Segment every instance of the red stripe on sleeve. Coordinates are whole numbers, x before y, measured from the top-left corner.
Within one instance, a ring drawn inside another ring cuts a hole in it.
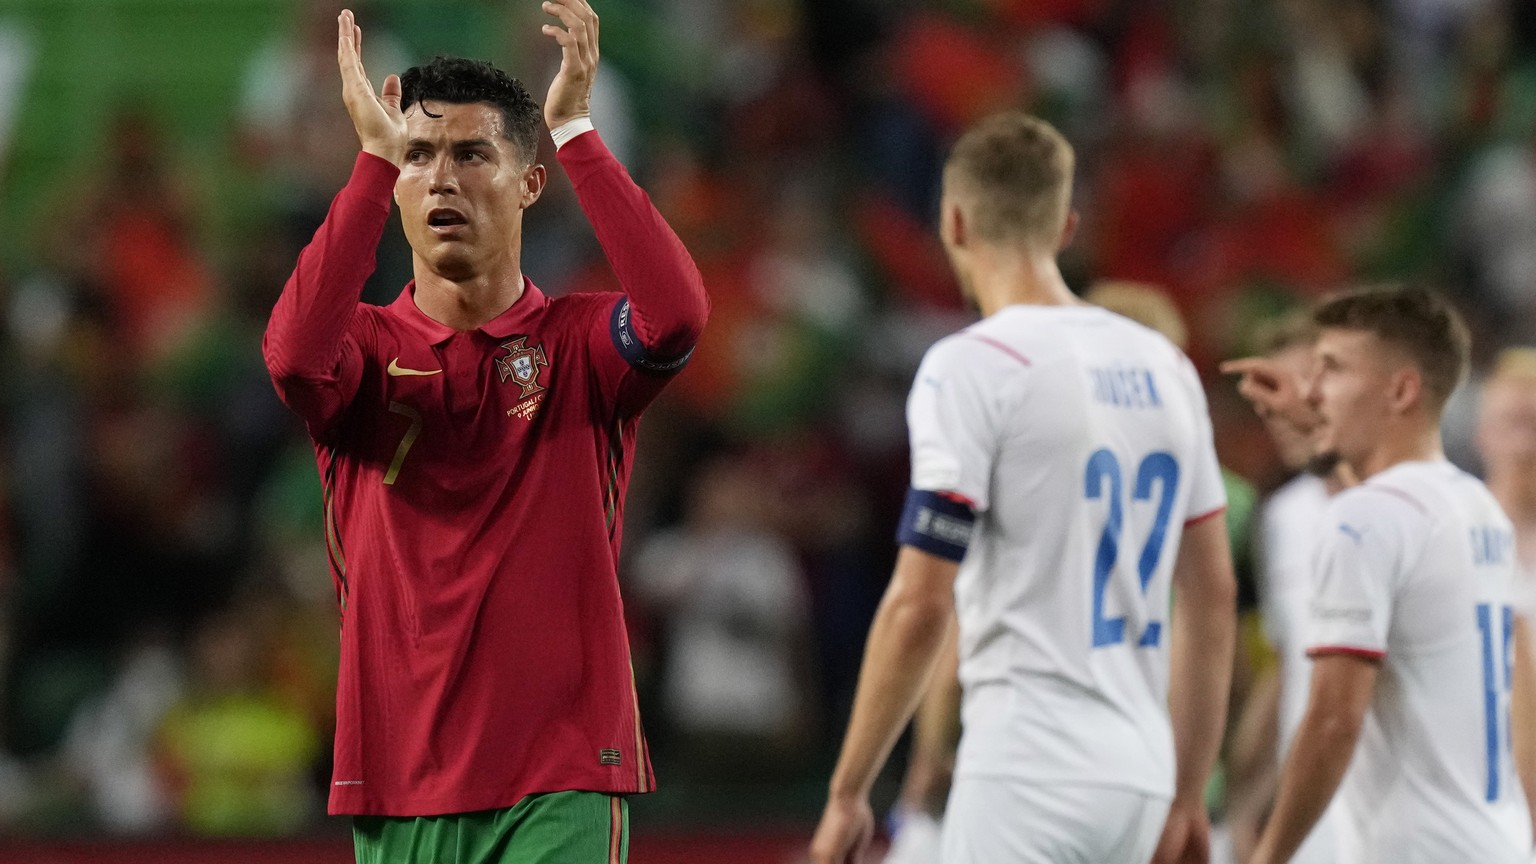
[[[1306,653],[1308,657],[1314,657],[1332,654],[1340,654],[1378,661],[1384,659],[1386,653],[1382,651],[1351,646],[1317,646],[1307,649]]]
[[[940,497],[965,506],[974,511],[978,509],[974,501],[959,493],[950,491],[940,491],[933,493]]]
[[[1222,513],[1227,509],[1225,504],[1207,512],[1187,519],[1183,524],[1186,528],[1214,517]]]

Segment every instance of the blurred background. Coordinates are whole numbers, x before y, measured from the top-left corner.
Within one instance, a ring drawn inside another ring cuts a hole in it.
[[[1253,505],[1287,476],[1260,425],[1214,370],[1282,314],[1331,290],[1364,282],[1421,280],[1450,294],[1473,323],[1479,364],[1536,334],[1536,5],[1499,0],[600,0],[604,51],[594,121],[692,250],[713,298],[713,318],[691,365],[646,416],[629,500],[622,575],[641,694],[662,791],[634,802],[635,861],[794,861],[814,825],[847,712],[867,625],[894,560],[893,530],[907,481],[903,400],[918,358],[935,339],[969,322],[933,232],[940,164],[948,141],[976,116],[1022,105],[1056,123],[1077,147],[1082,230],[1062,262],[1074,289],[1110,280],[1155,286],[1185,320],[1189,351],[1207,378],[1245,579]],[[290,268],[346,177],[357,149],[335,74],[335,0],[0,0],[0,703],[0,861],[348,861],[348,822],[326,817],[338,618],[327,572],[317,471],[302,426],[278,403],[258,352],[261,329]],[[494,59],[542,97],[558,61],[533,0],[357,0],[367,68],[375,81],[440,52]],[[550,294],[617,288],[559,171],[526,224],[525,271]],[[364,299],[387,303],[410,277],[410,256],[395,220]],[[1454,401],[1447,429],[1452,457],[1473,470],[1476,381]],[[877,796],[892,797],[901,754]]]

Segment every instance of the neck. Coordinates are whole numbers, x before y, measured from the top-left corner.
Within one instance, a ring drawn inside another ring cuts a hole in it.
[[[1412,428],[1406,423],[1399,430],[1385,431],[1379,438],[1379,445],[1359,460],[1353,460],[1350,466],[1361,481],[1403,462],[1444,460],[1444,452],[1438,423],[1428,423],[1419,428]]]
[[[1489,489],[1512,520],[1518,525],[1524,523],[1536,523],[1536,471],[1518,467],[1510,467],[1490,470],[1487,483]]]
[[[494,319],[513,305],[523,295],[524,285],[518,260],[514,258],[508,267],[499,268],[495,271],[455,278],[435,272],[418,256],[413,260],[416,285],[415,300],[418,308],[430,318],[456,330],[472,330]]]
[[[991,247],[980,247],[973,251],[969,269],[970,283],[977,304],[983,316],[990,316],[1008,305],[1081,305],[1082,301],[1071,292],[1061,275],[1054,255],[1037,253],[1022,249]]]

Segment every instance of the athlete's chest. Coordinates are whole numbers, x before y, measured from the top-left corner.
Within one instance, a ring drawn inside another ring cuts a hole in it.
[[[482,477],[499,473],[494,466],[515,464],[534,452],[550,455],[563,431],[577,427],[576,420],[590,413],[590,388],[586,386],[585,357],[580,340],[558,329],[533,327],[528,332],[493,335],[480,331],[458,332],[432,343],[410,331],[382,333],[364,374],[359,397],[354,403],[352,452],[383,472],[384,484],[399,487],[422,481],[429,472],[440,484],[448,474],[466,473]]]

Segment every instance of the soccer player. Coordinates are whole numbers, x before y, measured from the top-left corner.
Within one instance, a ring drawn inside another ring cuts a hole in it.
[[[1164,337],[1112,313],[1077,301],[1060,276],[1055,257],[1076,228],[1069,204],[1074,155],[1065,140],[1045,122],[1014,111],[983,120],[958,141],[945,166],[940,233],[963,291],[985,316],[981,322],[934,345],[921,365],[908,403],[913,485],[899,531],[902,549],[869,636],[850,724],[811,851],[817,864],[856,861],[873,833],[869,789],[920,695],[957,615],[963,729],[941,844],[946,863],[1033,861],[1143,862],[1200,852],[1208,838],[1201,791],[1219,744],[1232,654],[1235,591],[1222,512],[1224,501],[1202,390],[1191,364]],[[1178,587],[1169,619],[1170,584]]]
[[[1536,590],[1536,519],[1536,349],[1514,348],[1501,352],[1482,388],[1476,437],[1478,453],[1484,465],[1487,484],[1515,525],[1517,557],[1522,591]]]
[[[1513,864],[1529,859],[1531,821],[1510,752],[1509,695],[1516,630],[1524,626],[1512,615],[1513,537],[1509,521],[1482,483],[1444,460],[1439,429],[1441,410],[1466,369],[1469,339],[1459,317],[1440,297],[1421,289],[1378,288],[1350,292],[1315,310],[1317,371],[1308,396],[1321,421],[1314,441],[1320,452],[1342,461],[1363,482],[1334,496],[1324,513],[1315,554],[1308,646],[1313,659],[1308,703],[1283,771],[1276,806],[1251,862],[1261,864],[1289,861],[1343,781],[1336,831],[1341,862],[1474,861],[1484,864]]]
[[[1246,860],[1258,838],[1261,814],[1272,804],[1278,764],[1282,763],[1305,708],[1311,669],[1303,633],[1311,602],[1313,548],[1316,544],[1320,517],[1329,499],[1343,487],[1342,473],[1330,465],[1317,465],[1313,438],[1319,419],[1297,400],[1305,415],[1299,418],[1268,408],[1264,397],[1279,388],[1300,395],[1312,378],[1314,333],[1309,314],[1300,313],[1284,320],[1264,336],[1261,357],[1224,363],[1223,370],[1241,374],[1240,391],[1254,399],[1284,465],[1297,474],[1272,494],[1264,504],[1260,526],[1261,604],[1265,632],[1278,654],[1278,669],[1255,684],[1230,748],[1229,766],[1243,766],[1229,775],[1229,820],[1238,860]],[[1335,844],[1330,815],[1336,806],[1322,816],[1292,860],[1309,864],[1328,864],[1333,861]]]
[[[1517,616],[1529,623],[1536,614],[1536,349],[1513,348],[1502,351],[1482,389],[1477,429],[1477,443],[1489,489],[1511,519],[1514,528],[1516,581],[1514,608]],[[1523,666],[1536,659],[1531,653],[1536,647],[1524,641],[1515,648],[1516,677],[1511,695],[1512,715],[1516,736],[1511,745],[1527,792],[1527,804],[1536,809],[1536,797],[1529,782],[1536,778],[1536,691]],[[1530,633],[1528,626],[1515,631],[1518,640]]]
[[[628,854],[626,794],[650,791],[653,781],[633,685],[616,575],[624,499],[639,414],[688,356],[707,316],[707,297],[689,254],[593,130],[587,109],[598,58],[598,19],[585,0],[550,0],[542,8],[557,21],[542,28],[563,54],[542,111],[558,153],[625,293],[546,297],[520,270],[522,213],[539,199],[547,174],[535,161],[539,110],[522,85],[487,63],[441,58],[388,79],[376,95],[359,60],[360,31],[349,11],[339,17],[338,54],[344,99],[362,146],[352,174],[283,290],[265,333],[264,356],[281,398],[303,418],[315,444],[324,493],[326,538],[341,612],[341,656],[331,813],[352,814],[358,862],[623,861]],[[413,252],[414,280],[385,308],[358,303],[393,197]]]

